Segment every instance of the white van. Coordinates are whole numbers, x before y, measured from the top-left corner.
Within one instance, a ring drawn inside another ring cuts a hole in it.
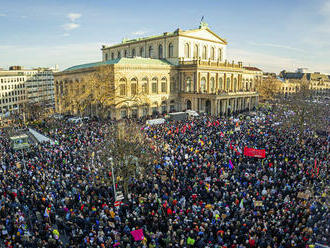
[[[199,115],[196,111],[192,110],[186,110],[185,112],[190,116],[198,117]]]
[[[74,118],[69,118],[68,121],[76,124],[82,121],[83,119],[79,117],[72,117]]]
[[[149,120],[146,121],[146,125],[156,125],[165,123],[165,119],[161,118],[157,119],[153,119]]]

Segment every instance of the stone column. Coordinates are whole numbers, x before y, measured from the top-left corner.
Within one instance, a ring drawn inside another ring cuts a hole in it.
[[[197,72],[194,72],[193,75],[193,91],[196,92],[197,90]]]
[[[183,88],[182,91],[185,92],[186,92],[186,83],[185,74],[186,73],[182,72],[182,84]]]
[[[181,84],[181,78],[182,76],[180,71],[179,74],[179,81],[178,85],[179,85],[178,89],[178,93],[181,92],[181,87],[182,89]]]
[[[215,87],[215,91],[217,95],[219,88],[219,73],[216,73],[216,77],[215,81],[216,80],[215,84],[216,86]]]
[[[213,100],[210,100],[212,105],[211,106],[211,115],[216,115],[216,108],[217,104],[216,106],[216,100],[212,99]]]
[[[197,92],[200,93],[201,93],[200,91],[201,85],[200,84],[201,76],[199,71],[198,73],[198,77],[197,88]]]

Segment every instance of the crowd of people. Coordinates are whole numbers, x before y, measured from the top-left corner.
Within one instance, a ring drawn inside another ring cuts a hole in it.
[[[116,206],[112,184],[99,183],[103,177],[104,165],[95,149],[104,143],[108,132],[116,123],[112,121],[88,121],[77,124],[55,120],[46,121],[38,130],[54,140],[56,144],[44,143],[30,146],[29,150],[17,151],[12,149],[6,130],[1,131],[0,144],[1,160],[0,177],[1,181],[0,196],[0,247],[169,247],[220,247],[225,248],[264,247],[313,247],[316,242],[330,244],[330,222],[327,187],[329,183],[329,137],[317,135],[307,128],[303,133],[294,128],[283,131],[271,112],[259,112],[255,116],[243,115],[239,118],[204,116],[186,120],[150,126],[141,125],[141,130],[147,139],[142,145],[147,147],[151,145],[157,158],[145,174],[131,178],[129,191],[124,200]],[[244,155],[244,147],[266,150],[265,159]],[[132,235],[136,231],[142,232],[142,236]],[[120,180],[114,185],[120,188]]]

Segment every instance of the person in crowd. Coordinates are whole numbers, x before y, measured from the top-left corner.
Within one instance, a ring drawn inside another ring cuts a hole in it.
[[[13,151],[5,130],[1,130],[0,145],[1,158],[0,219],[0,247],[144,247],[148,248],[167,247],[269,248],[310,247],[317,242],[330,244],[330,219],[326,188],[329,183],[329,137],[317,136],[308,128],[302,133],[293,128],[283,131],[275,121],[274,114],[260,112],[255,116],[244,115],[240,118],[206,116],[148,127],[139,122],[147,142],[140,144],[153,149],[158,158],[147,173],[130,180],[129,192],[120,206],[114,206],[114,187],[97,183],[104,165],[98,155],[97,147],[105,141],[107,132],[113,130],[115,121],[96,121],[92,120],[77,124],[54,120],[48,120],[37,130],[54,140],[55,144],[45,143],[33,145],[26,151]],[[245,147],[265,150],[266,156],[262,158],[247,156],[243,152]],[[91,151],[95,154],[91,160]]]

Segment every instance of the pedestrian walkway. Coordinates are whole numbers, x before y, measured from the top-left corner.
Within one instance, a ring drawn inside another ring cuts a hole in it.
[[[48,142],[50,142],[50,144],[55,144],[55,142],[47,137],[39,133],[33,129],[29,128],[29,132],[36,138],[39,143]]]

